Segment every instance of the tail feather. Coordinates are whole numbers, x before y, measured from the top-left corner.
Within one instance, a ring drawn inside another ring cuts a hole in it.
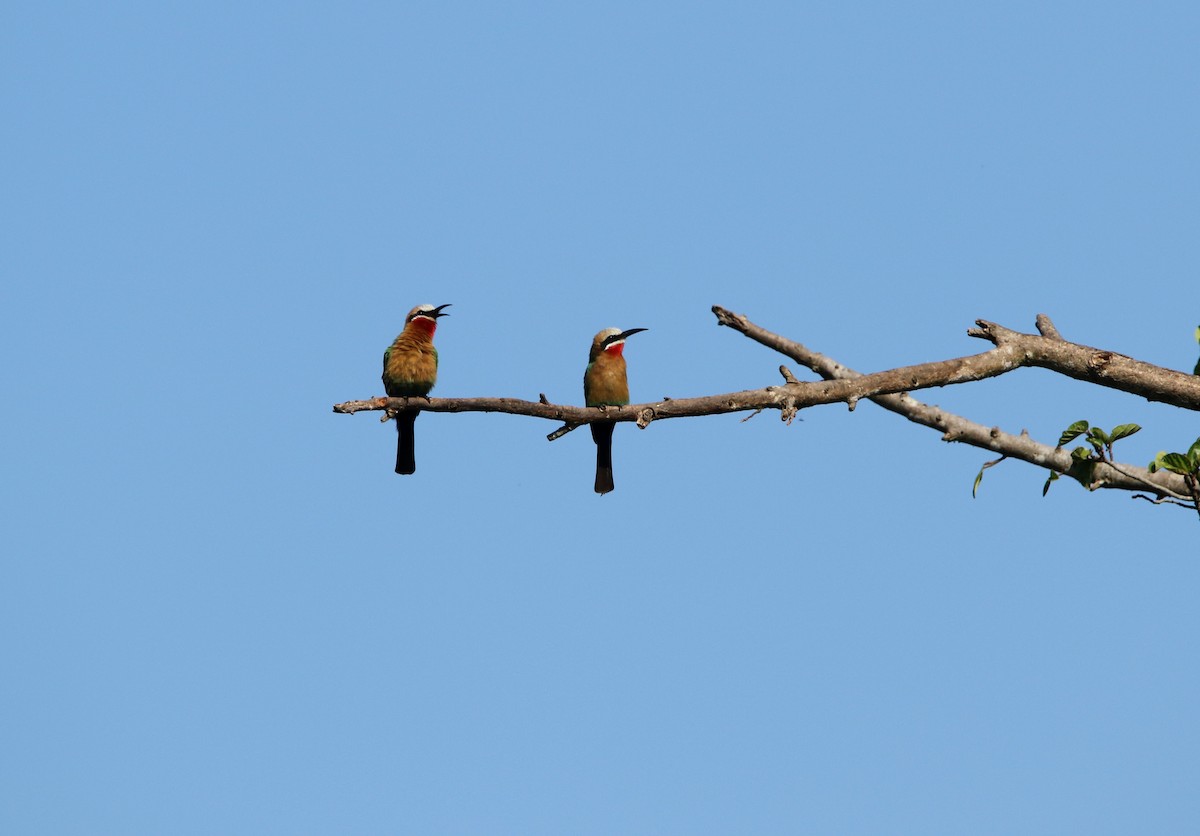
[[[397,454],[395,472],[402,475],[413,474],[416,468],[415,461],[415,434],[414,430],[417,411],[398,413],[395,418],[398,433]]]
[[[594,487],[595,492],[602,495],[614,490],[611,450],[612,437],[615,426],[615,422],[592,422],[590,426],[592,435],[597,447],[595,482]]]

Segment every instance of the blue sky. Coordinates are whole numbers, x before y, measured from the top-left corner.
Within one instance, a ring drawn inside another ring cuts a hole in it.
[[[984,350],[965,330],[979,317],[1028,331],[1047,312],[1068,338],[1189,371],[1196,360],[1200,13],[1194,4],[726,3],[264,4],[24,4],[0,14],[3,325],[6,451],[0,495],[7,513],[0,604],[0,830],[12,833],[1180,833],[1194,830],[1200,765],[1196,518],[1061,482],[1043,499],[1043,473],[1011,462],[989,470],[974,501],[970,483],[987,453],[952,445],[871,405],[811,409],[788,428],[773,415],[713,417],[616,428],[614,494],[591,493],[593,447],[585,432],[546,443],[551,423],[509,416],[423,414],[417,425],[417,475],[393,475],[394,432],[370,414],[332,415],[331,403],[381,394],[380,356],[415,303],[454,303],[439,332],[441,396],[500,395],[578,403],[589,342],[601,327],[647,327],[626,349],[634,400],[709,394],[778,383],[779,357],[716,325],[709,306],[720,303],[864,372]],[[920,396],[974,420],[1051,442],[1071,420],[1144,425],[1118,449],[1136,464],[1197,437],[1196,416],[1029,369],[999,379]]]

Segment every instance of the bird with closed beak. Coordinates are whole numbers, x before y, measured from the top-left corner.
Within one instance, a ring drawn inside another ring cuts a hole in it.
[[[648,330],[644,328],[635,328],[623,331],[616,328],[608,328],[597,333],[593,340],[584,377],[585,404],[590,407],[621,406],[629,404],[629,394],[626,365],[623,352],[626,339],[633,334]],[[590,423],[591,433],[597,449],[594,491],[602,495],[614,490],[611,448],[615,421],[595,421]]]

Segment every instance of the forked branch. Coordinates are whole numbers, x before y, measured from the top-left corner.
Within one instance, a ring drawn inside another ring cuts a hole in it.
[[[893,395],[869,396],[873,402],[914,422],[941,431],[943,440],[961,442],[1040,466],[1074,478],[1090,488],[1110,488],[1134,491],[1150,490],[1159,496],[1196,502],[1182,476],[1164,471],[1150,472],[1147,468],[1129,464],[1081,462],[1062,449],[1034,441],[1023,431],[1019,436],[1006,433],[995,427],[988,427],[921,402],[903,393]],[[1170,381],[1177,400],[1162,397],[1152,398],[1183,406],[1193,399],[1200,399],[1200,377],[1188,375],[1064,341],[1048,316],[1038,315],[1038,327],[1043,336],[1024,335],[981,320],[977,322],[981,330],[971,335],[994,337],[998,348],[1023,357],[1028,344],[1021,337],[1069,347],[1069,369],[1086,352],[1121,358],[1122,375],[1133,364],[1149,375]],[[863,375],[795,341],[783,337],[721,307],[713,306],[718,323],[735,329],[749,338],[781,353],[827,379],[862,379]],[[1018,362],[1012,369],[1024,365],[1039,365],[1059,371],[1052,362],[1059,355],[1043,346],[1036,362]],[[980,359],[980,366],[1008,362]],[[987,352],[977,358],[986,358],[994,352]],[[1113,385],[1098,378],[1100,385]]]

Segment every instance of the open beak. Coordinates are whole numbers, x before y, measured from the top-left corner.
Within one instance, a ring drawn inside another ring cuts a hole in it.
[[[443,312],[444,308],[451,306],[452,304],[448,303],[435,307],[431,314],[435,319],[441,317],[449,315]]]

